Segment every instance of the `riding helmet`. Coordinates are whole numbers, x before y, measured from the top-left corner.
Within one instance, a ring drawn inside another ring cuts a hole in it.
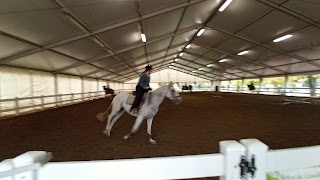
[[[145,68],[145,71],[152,70],[152,66],[148,64]]]

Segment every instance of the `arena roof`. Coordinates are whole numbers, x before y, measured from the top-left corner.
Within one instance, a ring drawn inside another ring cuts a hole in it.
[[[133,79],[137,78],[147,64],[153,65],[155,71],[160,71],[169,67],[175,70],[210,80],[222,80],[310,72],[320,71],[320,4],[318,0],[234,0],[221,12],[221,7],[228,0],[76,0],[0,0],[0,65],[26,68],[36,70],[124,82]],[[291,38],[278,42],[273,40],[286,35]],[[141,34],[145,34],[147,42],[142,42]],[[197,36],[201,28],[205,30],[202,35]],[[248,53],[239,56],[244,51]]]

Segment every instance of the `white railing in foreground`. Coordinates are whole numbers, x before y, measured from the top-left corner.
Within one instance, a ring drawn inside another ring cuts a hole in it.
[[[268,146],[256,139],[244,139],[239,142],[231,140],[220,142],[220,153],[214,154],[167,157],[134,159],[112,160],[63,162],[51,162],[44,164],[50,154],[42,151],[33,151],[25,153],[15,158],[6,160],[0,163],[0,178],[32,180],[32,179],[43,180],[72,179],[83,180],[122,179],[179,179],[209,177],[220,176],[220,179],[227,180],[240,180],[244,179],[251,180],[266,180],[268,172],[277,171],[290,170],[320,166],[320,145],[316,146],[268,151]],[[34,164],[43,164],[41,168],[34,170]]]

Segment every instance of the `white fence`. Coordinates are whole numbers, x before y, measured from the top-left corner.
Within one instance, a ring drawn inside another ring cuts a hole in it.
[[[119,179],[181,179],[219,176],[223,180],[266,180],[268,172],[291,170],[310,168],[320,166],[320,145],[316,146],[276,150],[272,150],[268,151],[268,146],[256,139],[245,139],[238,142],[233,140],[223,141],[220,142],[220,153],[212,154],[168,157],[134,159],[114,160],[86,161],[64,162],[52,162],[44,163],[50,159],[51,154],[43,151],[33,151],[25,153],[12,159],[5,160],[0,163],[0,177],[6,180],[17,179],[30,180],[34,179],[41,180],[71,179],[82,180]],[[301,175],[296,176],[291,179],[303,179]],[[314,179],[320,178],[320,172],[319,176]]]
[[[0,117],[21,115],[20,114],[43,110],[49,108],[62,106],[69,105],[85,101],[88,101],[105,97],[105,92],[103,91],[98,91],[94,92],[76,93],[67,94],[63,94],[43,96],[24,97],[20,98],[0,99],[0,103],[5,103],[10,105],[6,107],[4,105],[0,106]],[[119,93],[121,91],[116,89],[115,93]]]
[[[222,92],[231,92],[246,93],[250,93],[254,92],[260,94],[277,95],[296,96],[304,97],[308,97],[312,96],[310,90],[310,88],[268,88],[260,87],[262,88],[257,88],[253,91],[248,90],[247,87],[240,88],[238,89],[235,87],[221,87],[220,90]],[[315,91],[313,96],[320,96],[320,88],[315,88]]]

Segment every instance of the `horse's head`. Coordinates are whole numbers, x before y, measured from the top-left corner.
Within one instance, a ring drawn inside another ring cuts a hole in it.
[[[166,97],[172,101],[176,104],[180,104],[183,100],[179,93],[179,92],[174,89],[173,84],[171,81],[168,87],[169,89],[166,94]]]

